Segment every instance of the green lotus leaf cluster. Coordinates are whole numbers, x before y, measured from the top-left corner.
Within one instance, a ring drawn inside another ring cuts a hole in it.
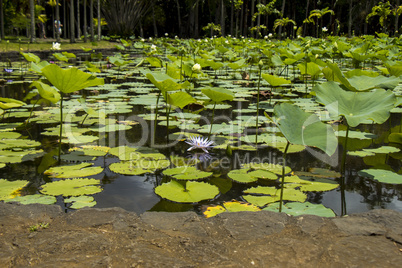
[[[194,167],[186,166],[181,166],[183,167],[179,167],[167,169],[163,171],[163,174],[170,176],[178,180],[197,180],[204,179],[211,176],[213,172],[209,172],[201,171]]]

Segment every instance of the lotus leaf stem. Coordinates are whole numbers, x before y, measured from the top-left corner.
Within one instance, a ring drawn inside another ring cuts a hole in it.
[[[283,196],[284,186],[285,171],[286,165],[286,159],[288,148],[290,144],[288,140],[287,143],[283,156],[282,176],[281,181],[281,188],[280,197],[279,212],[283,212],[282,211]]]

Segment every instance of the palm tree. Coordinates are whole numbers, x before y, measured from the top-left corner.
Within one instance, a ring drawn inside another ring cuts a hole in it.
[[[387,26],[386,22],[387,18],[392,12],[390,4],[388,0],[387,2],[381,2],[376,6],[373,7],[371,13],[367,15],[366,20],[366,22],[368,22],[370,18],[374,17],[375,16],[379,16],[379,22],[385,33],[387,33]]]
[[[319,30],[320,24],[322,27],[322,18],[325,14],[329,14],[333,15],[335,14],[333,10],[330,10],[328,7],[321,10],[317,9],[311,11],[308,20],[313,23],[314,23],[314,18],[316,18],[317,31],[316,34],[317,39],[319,36]],[[320,23],[318,23],[318,20],[320,20]]]
[[[280,28],[288,26],[290,24],[296,25],[296,22],[294,20],[290,19],[287,17],[285,18],[277,19],[274,21],[274,25],[273,29],[275,32],[276,28],[280,27]]]
[[[84,23],[83,27],[84,41],[86,44],[87,40],[87,0],[84,0],[83,4],[84,8]]]
[[[74,9],[74,1],[72,0],[70,0],[70,43],[75,43],[75,26]]]
[[[93,19],[94,21],[93,14],[94,14],[93,11],[93,0],[90,0],[90,28],[91,38],[91,42],[94,42],[94,23]]]

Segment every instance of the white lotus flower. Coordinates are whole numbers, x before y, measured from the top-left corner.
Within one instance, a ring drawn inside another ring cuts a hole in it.
[[[322,30],[323,32],[327,32],[329,30],[325,27],[323,27]]]
[[[60,44],[61,43],[53,42],[52,46],[52,50],[60,50],[61,49]]]
[[[197,63],[198,64],[194,64],[193,68],[192,66],[192,71],[195,73],[200,73],[201,71],[201,65]]]
[[[208,153],[208,149],[212,148],[213,141],[211,141],[207,138],[208,137],[204,138],[200,136],[191,136],[188,141],[184,141],[188,144],[192,146],[186,151],[190,151],[194,149],[200,149],[204,151],[206,153]]]
[[[153,44],[151,47],[151,50],[156,51],[157,48],[156,45]]]
[[[274,35],[271,33],[269,33],[268,36],[270,38]]]

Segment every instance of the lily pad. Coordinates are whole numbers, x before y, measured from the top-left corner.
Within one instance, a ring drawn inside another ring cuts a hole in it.
[[[359,175],[364,177],[368,177],[378,181],[382,183],[393,184],[402,184],[402,175],[396,173],[388,170],[378,169],[365,169],[358,172]]]
[[[175,202],[184,203],[196,203],[205,200],[213,199],[219,194],[219,190],[216,186],[203,182],[185,181],[184,185],[172,179],[170,182],[160,185],[155,188],[155,193],[164,198]]]
[[[73,165],[61,166],[57,167],[53,167],[45,171],[44,174],[48,175],[53,178],[77,178],[90,176],[98,174],[102,172],[103,168],[99,166],[93,167],[88,167],[94,165],[91,163],[80,163],[82,164]]]
[[[261,209],[256,206],[253,205],[248,203],[237,201],[232,201],[228,202],[224,202],[221,206],[210,206],[205,209],[204,208],[203,214],[208,218],[212,217],[224,212],[230,212],[251,211],[260,211]]]
[[[96,205],[97,203],[92,196],[88,196],[82,195],[83,196],[72,197],[64,199],[64,202],[67,203],[71,203],[73,204],[69,207],[72,209],[78,209],[86,207],[92,207]]]
[[[18,196],[12,199],[6,200],[4,201],[7,202],[18,202],[25,205],[26,204],[53,204],[57,201],[55,197],[53,196],[39,194],[36,194],[32,195]]]
[[[212,175],[212,172],[207,172],[199,170],[194,167],[186,166],[182,166],[184,167],[179,167],[167,169],[163,172],[166,175],[171,176],[177,179],[178,180],[197,180],[206,178]]]
[[[41,186],[42,188],[41,193],[48,195],[57,196],[61,195],[66,197],[69,196],[74,196],[89,195],[101,192],[103,188],[99,187],[100,181],[96,179],[90,179],[86,178],[82,179],[78,178],[79,179],[69,179],[51,182],[45,184]]]
[[[24,187],[29,183],[29,181],[23,180],[8,181],[4,179],[0,179],[0,200],[12,199],[13,198],[16,196],[16,192],[20,190]]]
[[[290,215],[296,216],[308,214],[309,215],[314,215],[322,217],[335,217],[336,215],[331,209],[327,208],[321,204],[314,204],[307,202],[303,203],[295,202],[289,202],[291,203],[287,203],[282,206],[282,212],[284,212]],[[265,208],[262,210],[266,210],[278,212],[279,210],[279,203],[275,203],[269,205]]]

